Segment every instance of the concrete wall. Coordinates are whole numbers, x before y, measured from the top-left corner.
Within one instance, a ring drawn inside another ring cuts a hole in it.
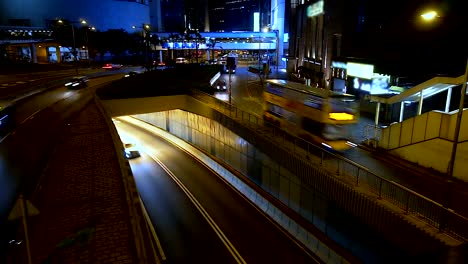
[[[169,110],[180,109],[184,109],[187,103],[189,97],[185,96],[160,96],[158,97],[138,98],[126,99],[104,100],[102,101],[109,115],[113,117],[128,115],[141,114],[152,112],[156,112]]]
[[[209,146],[204,150],[208,154],[213,155],[247,177],[269,194],[281,202],[276,206],[286,206],[293,212],[302,216],[296,221],[309,221],[305,225],[313,224],[313,226],[330,236],[334,235],[343,241],[343,234],[332,228],[322,219],[327,219],[339,208],[352,215],[365,225],[367,230],[373,230],[384,237],[392,244],[402,249],[411,249],[409,253],[417,258],[433,252],[437,263],[448,263],[446,255],[453,251],[459,252],[457,241],[447,241],[448,236],[441,236],[431,227],[421,223],[415,225],[415,221],[399,209],[389,205],[387,201],[375,197],[349,185],[332,176],[317,165],[291,154],[289,150],[275,144],[263,135],[259,136],[242,123],[238,123],[233,117],[224,115],[211,108],[190,96],[172,96],[164,97],[102,101],[110,116],[117,116],[133,114],[142,114],[151,119],[163,119],[154,123],[166,125],[169,132],[178,134],[180,138],[199,146]],[[178,112],[172,119],[170,114],[143,114],[178,108],[206,117],[210,120],[201,125],[199,118],[189,113]],[[236,140],[220,132],[221,127],[226,128],[233,133],[241,137]],[[267,153],[274,162],[264,164],[254,161],[257,156],[262,160],[266,160],[263,153]],[[356,243],[340,244],[351,251],[357,247]],[[192,124],[195,129],[190,128],[190,134],[184,124]],[[312,198],[318,196],[324,196],[320,201]],[[250,146],[255,143],[255,152]]]
[[[446,113],[438,111],[432,111],[406,120],[400,123],[396,123],[382,129],[381,137],[379,141],[379,147],[388,150],[392,154],[400,157],[428,168],[432,168],[446,174],[452,151],[457,115],[457,111]],[[468,182],[468,176],[466,173],[466,165],[468,161],[468,112],[465,108],[461,123],[457,149],[457,153],[454,168],[454,177]]]

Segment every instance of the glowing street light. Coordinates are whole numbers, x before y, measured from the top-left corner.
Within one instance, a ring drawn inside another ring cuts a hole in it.
[[[420,15],[424,20],[429,21],[430,21],[434,19],[439,16],[438,15],[437,12],[433,10],[426,12]]]
[[[149,70],[149,62],[148,55],[149,51],[148,50],[150,46],[149,39],[152,36],[148,33],[150,33],[151,27],[149,24],[145,24],[143,23],[141,27],[138,27],[134,25],[132,25],[132,29],[138,29],[136,28],[142,29],[142,35],[144,47],[144,57],[146,70]]]
[[[67,21],[70,23],[72,32],[73,44],[73,49],[72,54],[73,54],[75,59],[75,63],[76,67],[75,68],[76,74],[78,74],[77,60],[76,47],[75,32],[74,27],[74,23],[81,23],[82,25],[86,25],[87,23],[87,21],[82,19],[83,20],[77,21]],[[60,19],[56,21],[61,24],[64,24],[64,21]]]
[[[448,209],[450,204],[451,196],[454,175],[454,168],[457,154],[457,150],[461,126],[461,122],[464,108],[464,101],[467,89],[468,75],[468,58],[465,66],[466,66],[462,82],[461,95],[458,108],[457,117],[455,125],[452,148],[449,162],[447,170],[446,185],[445,195],[443,203],[443,207]],[[432,10],[420,15],[425,21],[432,21],[436,18],[440,17],[436,11]],[[445,229],[446,225],[448,211],[445,211],[445,214],[443,216],[443,221],[441,225],[441,229]]]

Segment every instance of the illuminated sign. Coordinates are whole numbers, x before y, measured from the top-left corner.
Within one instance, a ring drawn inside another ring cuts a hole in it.
[[[347,75],[366,79],[371,79],[374,75],[374,65],[366,64],[352,63],[348,62],[347,65]]]
[[[320,15],[324,13],[324,2],[325,1],[321,0],[317,2],[309,6],[308,5],[307,12],[307,17],[314,17]]]
[[[332,61],[332,67],[335,68],[346,69],[347,67],[346,63],[344,62]]]
[[[253,31],[255,32],[259,32],[260,30],[260,13],[258,12],[254,12],[253,17],[254,15],[253,19],[254,23]]]

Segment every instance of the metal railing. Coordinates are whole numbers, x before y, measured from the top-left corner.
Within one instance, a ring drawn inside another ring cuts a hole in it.
[[[373,146],[371,147],[377,148],[379,144],[381,138],[382,128],[374,124],[375,125],[369,125],[369,124],[365,126],[364,130],[364,134],[365,140],[364,140],[368,146]]]
[[[399,184],[391,180],[386,179],[373,173],[365,167],[348,159],[325,150],[302,139],[291,135],[275,125],[266,121],[260,116],[242,110],[235,106],[204,93],[198,90],[192,89],[190,95],[196,99],[208,104],[221,113],[241,123],[258,134],[278,142],[284,147],[288,148],[293,158],[297,158],[297,155],[307,158],[310,162],[314,163],[329,172],[329,175],[336,177],[350,185],[355,187],[372,195],[377,198],[390,202],[396,209],[407,215],[412,216],[417,220],[422,221],[436,228],[441,232],[445,232],[463,240],[468,241],[468,218],[462,216],[434,201]]]

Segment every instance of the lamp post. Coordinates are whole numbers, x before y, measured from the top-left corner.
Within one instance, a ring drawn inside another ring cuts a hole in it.
[[[448,175],[450,178],[453,177],[454,166],[456,155],[457,148],[460,129],[464,106],[464,99],[466,92],[468,77],[468,58],[466,64],[466,65],[461,92],[461,96],[459,104],[459,107],[457,115],[455,131],[454,132],[454,139],[453,144],[450,161],[448,168]]]
[[[150,38],[148,38],[148,32],[150,29],[150,25],[146,24],[143,23],[141,27],[133,26],[132,25],[132,29],[134,29],[138,28],[142,29],[142,36],[144,48],[143,53],[145,67],[148,72],[149,68],[149,63],[148,56],[149,42]]]
[[[77,75],[78,73],[77,56],[76,45],[75,32],[74,25],[75,23],[79,23],[83,25],[85,25],[87,24],[86,20],[83,20],[79,21],[68,21],[69,24],[70,22],[72,32],[73,48],[72,53],[74,57],[75,63],[74,61],[75,67],[75,71]],[[60,19],[59,18],[58,23],[63,24],[64,24],[64,21]]]
[[[87,54],[88,64],[90,64],[90,51],[89,38],[88,33],[89,29],[90,31],[94,31],[97,29],[94,27],[87,27],[85,31],[85,39],[87,51]]]
[[[464,106],[464,98],[466,94],[467,83],[468,79],[468,57],[466,62],[464,76],[462,80],[462,86],[461,93],[455,127],[452,148],[450,158],[447,169],[446,188],[444,197],[443,206],[446,209],[448,209],[450,204],[454,173],[454,170],[456,158],[458,144],[460,131],[463,112]],[[440,17],[436,11],[431,10],[420,15],[423,20],[428,21],[432,21],[435,19]],[[448,218],[448,212],[449,211],[445,210],[442,221],[441,225],[441,229],[444,229],[446,227]]]

